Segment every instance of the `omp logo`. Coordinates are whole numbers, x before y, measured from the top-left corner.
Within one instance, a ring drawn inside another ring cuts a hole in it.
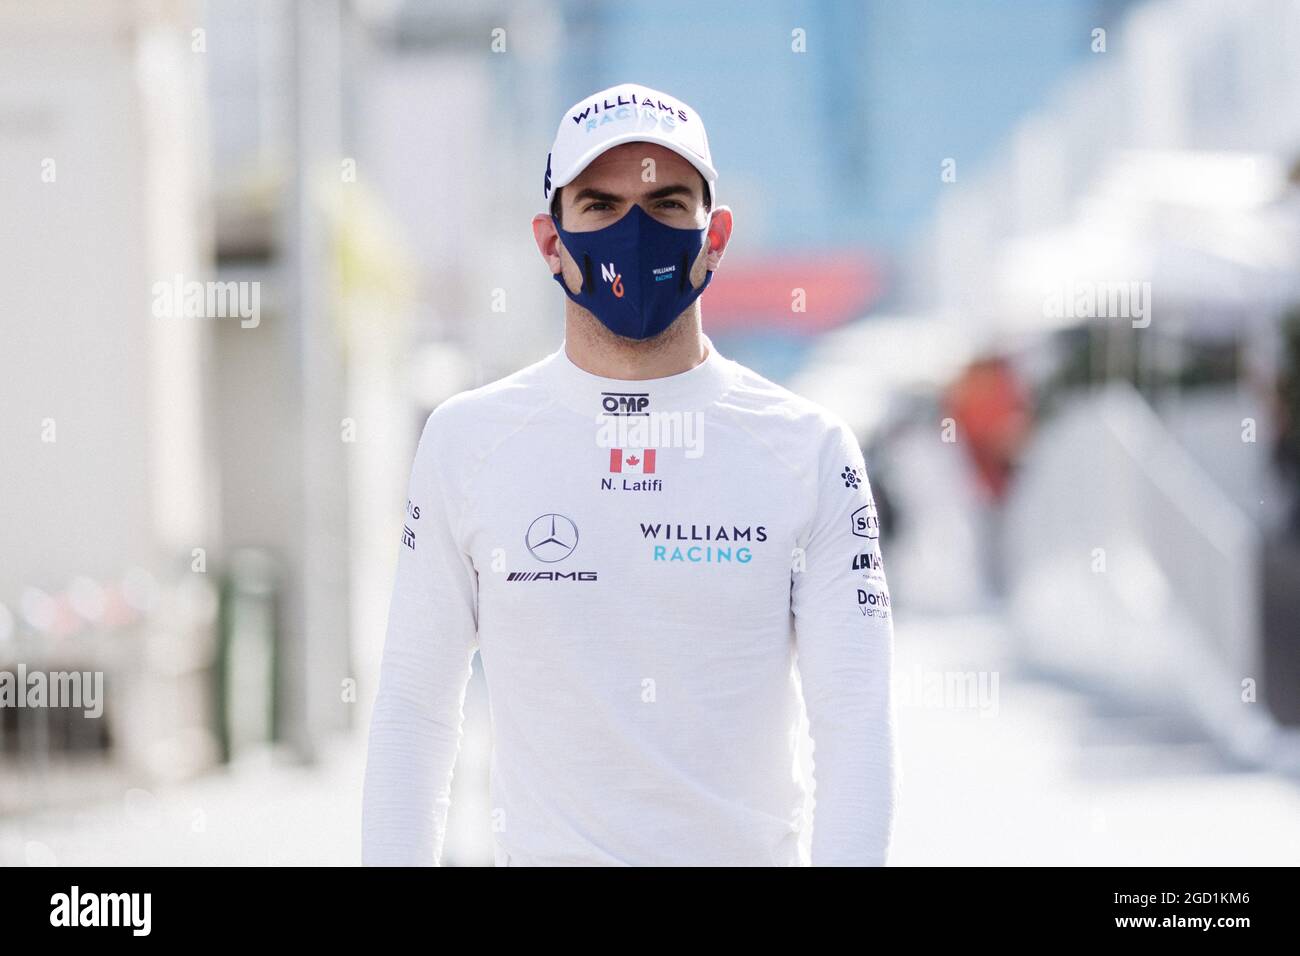
[[[601,392],[601,404],[604,415],[613,416],[619,416],[646,415],[650,400],[649,393],[629,393]]]
[[[602,279],[611,285],[611,290],[615,296],[621,298],[624,294],[624,289],[621,280],[621,275],[615,271],[615,266],[612,262],[607,265],[601,262],[601,271]]]
[[[56,927],[129,927],[135,936],[148,936],[151,931],[151,893],[81,893],[77,885],[73,885],[68,893],[56,893],[51,898],[50,925]]]

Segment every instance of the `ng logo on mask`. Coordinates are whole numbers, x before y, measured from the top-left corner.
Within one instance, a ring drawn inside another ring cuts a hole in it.
[[[624,293],[621,275],[616,272],[614,262],[607,265],[601,263],[601,269],[602,279],[608,283],[611,283],[611,290],[616,297],[622,298]]]

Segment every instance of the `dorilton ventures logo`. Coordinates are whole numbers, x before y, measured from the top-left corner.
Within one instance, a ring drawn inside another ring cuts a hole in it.
[[[767,536],[766,526],[656,524],[640,523],[640,529],[644,539],[666,542],[652,546],[651,559],[658,562],[704,564],[747,564],[754,558],[750,544],[766,542]]]
[[[870,617],[887,618],[890,613],[890,595],[884,588],[857,588],[857,600],[860,611],[865,616]]]

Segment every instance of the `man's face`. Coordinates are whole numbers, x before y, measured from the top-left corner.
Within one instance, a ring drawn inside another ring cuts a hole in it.
[[[657,144],[634,142],[614,147],[600,155],[572,182],[560,189],[561,225],[570,232],[595,231],[617,222],[636,204],[657,221],[676,228],[702,228],[711,220],[705,208],[705,182],[693,165],[674,152]],[[582,287],[582,271],[547,222],[545,230],[535,221],[534,230],[544,254],[553,240],[567,287],[576,294]],[[714,268],[730,231],[729,213],[723,226],[713,225],[724,231],[704,245],[692,265],[689,278],[694,286],[701,285],[708,268]],[[709,259],[710,243],[719,251]]]
[[[732,216],[725,205],[710,211],[705,208],[706,184],[696,168],[678,154],[657,144],[634,142],[614,147],[597,157],[577,179],[559,189],[559,223],[569,232],[595,231],[619,221],[636,204],[660,223],[677,228],[708,229],[707,239],[691,267],[688,280],[697,288],[705,281],[707,271],[717,269],[732,232]],[[566,286],[575,295],[582,289],[583,272],[560,240],[550,213],[538,213],[531,222],[536,242],[552,273],[561,272]]]
[[[663,224],[677,228],[702,228],[709,218],[704,205],[705,185],[698,171],[677,153],[656,144],[633,142],[614,147],[600,155],[572,182],[560,189],[561,225],[572,232],[593,231],[612,224],[629,212],[633,204],[639,204],[645,212]]]

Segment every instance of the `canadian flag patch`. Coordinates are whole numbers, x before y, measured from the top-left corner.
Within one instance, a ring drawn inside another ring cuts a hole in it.
[[[610,473],[628,473],[653,474],[655,470],[656,449],[631,450],[619,449],[610,449]]]

